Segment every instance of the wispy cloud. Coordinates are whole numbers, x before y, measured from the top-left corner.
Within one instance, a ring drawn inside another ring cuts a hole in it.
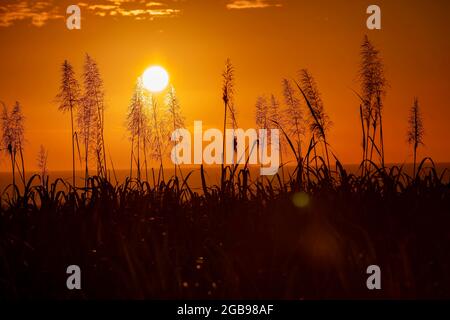
[[[9,4],[0,4],[0,27],[6,27],[11,26],[15,21],[29,20],[33,26],[42,27],[47,21],[57,19],[62,19],[63,15],[59,11],[58,7],[52,3],[47,1],[33,1],[21,0],[19,1],[9,1]]]
[[[173,17],[179,15],[181,11],[173,6],[178,1],[174,0],[149,1],[143,0],[96,0],[92,1],[78,2],[79,7],[85,8],[91,13],[100,17],[115,16],[130,17],[136,20],[152,20],[156,17]],[[0,3],[0,27],[8,27],[19,21],[28,21],[34,26],[41,27],[51,20],[60,19],[64,19],[66,15],[66,6],[61,4],[60,0],[42,0],[38,1],[32,0],[7,0],[7,4]]]
[[[259,9],[273,7],[280,7],[283,5],[282,4],[278,2],[276,3],[272,1],[266,0],[232,0],[226,5],[227,9]]]
[[[180,9],[170,8],[168,4],[160,2],[149,2],[141,0],[106,0],[104,4],[96,4],[88,6],[89,10],[93,11],[95,15],[102,16],[116,16],[133,17],[137,20],[144,20],[148,19],[151,20],[155,17],[171,17],[176,16],[180,13]]]

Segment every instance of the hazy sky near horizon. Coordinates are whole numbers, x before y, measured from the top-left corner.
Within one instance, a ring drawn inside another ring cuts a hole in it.
[[[166,68],[177,91],[187,126],[192,128],[194,120],[202,120],[205,127],[221,128],[223,113],[221,97],[221,74],[226,58],[231,58],[235,68],[238,123],[241,128],[254,127],[254,108],[257,96],[274,94],[282,99],[282,78],[294,78],[299,69],[308,68],[315,77],[323,98],[325,109],[333,123],[329,135],[330,145],[343,163],[358,163],[361,159],[361,130],[358,99],[351,89],[359,91],[358,76],[360,43],[366,33],[381,52],[389,85],[383,117],[386,161],[402,163],[412,161],[412,153],[406,141],[408,113],[415,96],[419,98],[425,125],[425,146],[419,150],[419,157],[430,156],[437,162],[450,162],[450,95],[449,26],[450,1],[408,1],[318,0],[314,1],[294,0],[160,0],[152,1],[128,0],[59,1],[52,0],[0,0],[0,100],[11,106],[16,100],[21,102],[26,120],[26,138],[25,155],[27,168],[35,170],[37,153],[42,143],[49,151],[48,165],[50,170],[62,170],[71,168],[70,120],[68,114],[59,113],[54,99],[59,87],[61,64],[66,58],[73,64],[78,75],[82,72],[84,54],[88,53],[98,62],[105,86],[107,108],[105,118],[105,137],[107,148],[116,168],[128,168],[130,145],[125,127],[125,119],[135,81],[148,66],[156,64]],[[65,9],[71,4],[81,5],[82,30],[70,31],[65,26]],[[366,7],[376,3],[382,8],[382,30],[371,31],[366,28]],[[0,164],[0,171],[8,170],[7,158],[3,154]]]

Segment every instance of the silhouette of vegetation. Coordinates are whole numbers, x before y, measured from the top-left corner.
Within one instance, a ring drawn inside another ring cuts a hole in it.
[[[37,158],[37,166],[40,172],[41,184],[45,186],[47,179],[48,181],[48,170],[47,165],[48,153],[44,147],[45,146],[41,145],[40,148]]]
[[[170,115],[168,109],[163,104],[159,104],[153,93],[150,97],[150,109],[149,124],[147,128],[148,132],[148,138],[150,146],[150,152],[152,159],[159,163],[158,177],[157,181],[154,181],[154,185],[158,185],[161,180],[165,180],[163,162],[166,155],[170,140]]]
[[[330,166],[330,162],[329,158],[328,145],[326,137],[326,133],[331,124],[326,113],[325,113],[323,104],[316,84],[314,79],[307,69],[302,69],[299,74],[300,82],[297,86],[305,99],[310,115],[309,123],[310,127],[310,131],[312,135],[312,139],[314,154],[317,155],[315,141],[318,139],[323,142],[328,169]]]
[[[185,127],[184,117],[181,112],[181,108],[177,97],[175,89],[173,85],[171,85],[167,94],[166,99],[166,105],[167,105],[172,132],[174,132],[178,129],[181,129]],[[177,154],[177,144],[180,142],[176,139],[173,139],[175,154]],[[178,178],[177,171],[177,164],[174,164],[174,168],[175,178]]]
[[[96,160],[97,170],[97,175],[107,178],[107,168],[105,147],[104,134],[104,111],[105,109],[103,84],[97,64],[92,57],[86,53],[83,73],[84,93],[82,99],[83,110],[79,115],[79,124],[83,138],[84,136],[85,152],[86,178],[89,177],[88,168],[88,164],[89,152],[92,152]]]
[[[413,174],[415,177],[416,170],[417,150],[420,145],[423,145],[424,128],[421,113],[419,109],[419,103],[417,98],[415,98],[414,103],[412,107],[410,112],[409,123],[409,130],[407,135],[408,141],[413,147],[414,160],[413,161],[414,165]]]
[[[230,59],[226,59],[225,68],[222,74],[223,81],[222,92],[222,98],[224,105],[223,132],[222,157],[222,163],[226,162],[225,161],[226,139],[227,120],[229,119],[231,123],[232,128],[237,129],[236,110],[234,102],[235,85],[234,68],[232,64]],[[222,164],[221,169],[221,189],[225,188],[225,184],[226,174],[224,164]],[[236,144],[235,147],[236,150]],[[234,172],[234,170],[231,171]]]
[[[12,172],[18,167],[23,178],[23,188],[18,188],[14,179],[2,194],[0,212],[0,298],[73,298],[82,299],[105,298],[272,299],[363,298],[450,298],[449,264],[450,181],[445,170],[441,172],[429,157],[416,164],[412,175],[402,166],[385,167],[384,158],[381,113],[385,82],[378,54],[366,37],[363,44],[362,88],[360,109],[363,149],[361,166],[359,172],[349,172],[332,151],[327,139],[331,122],[326,113],[316,83],[308,70],[302,69],[297,80],[282,80],[284,105],[272,94],[269,99],[263,94],[257,99],[255,117],[257,128],[280,129],[287,151],[296,161],[287,174],[255,177],[247,163],[243,166],[236,164],[220,167],[220,184],[211,183],[203,166],[191,170],[179,180],[177,173],[166,179],[162,162],[170,141],[168,131],[184,126],[181,111],[174,89],[170,88],[164,104],[158,104],[155,98],[144,91],[139,80],[134,90],[126,121],[131,145],[130,174],[123,183],[112,182],[106,169],[102,83],[95,62],[86,56],[84,76],[85,91],[81,100],[76,99],[74,73],[67,61],[63,66],[63,79],[59,97],[61,111],[77,111],[78,127],[72,130],[72,142],[78,133],[84,144],[85,182],[82,188],[61,179],[50,181],[46,164],[47,153],[42,146],[38,158],[40,172],[26,180],[22,153],[24,137],[23,117],[18,102],[10,113],[5,105],[2,115],[2,145],[11,161]],[[233,101],[235,79],[232,63],[228,59],[223,75],[224,131],[230,118],[232,127],[236,129],[236,111]],[[408,138],[414,149],[414,164],[418,146],[423,143],[423,125],[417,98],[411,110]],[[383,291],[368,291],[366,285],[366,267],[372,264],[380,265],[383,275]],[[69,291],[66,287],[66,267],[73,264],[80,265],[82,272],[82,291]],[[158,176],[148,177],[147,154],[160,166]],[[88,155],[94,155],[98,173],[94,176],[88,174]],[[201,189],[193,189],[191,182],[195,173],[201,176]],[[145,164],[145,177],[141,174],[142,156]],[[373,152],[379,155],[380,165],[373,160]]]
[[[71,64],[66,60],[63,62],[61,70],[62,72],[62,78],[61,82],[60,91],[57,96],[57,100],[59,103],[59,110],[63,112],[70,111],[71,131],[72,155],[72,185],[76,187],[75,168],[75,142],[77,139],[74,122],[74,112],[76,112],[81,100],[80,88],[77,79],[76,81],[75,73]]]
[[[302,156],[302,137],[305,132],[304,124],[303,111],[301,108],[301,101],[298,96],[298,92],[296,92],[290,81],[284,78],[283,83],[283,92],[285,104],[286,105],[285,114],[286,123],[285,124],[287,132],[293,141],[296,148],[297,153],[300,159]]]
[[[16,167],[18,171],[23,184],[25,184],[25,168],[23,155],[24,131],[24,117],[22,114],[20,103],[16,102],[10,112],[5,104],[3,103],[3,107],[1,120],[2,138],[3,147],[1,148],[6,151],[10,159],[12,176],[12,184],[15,191],[16,188],[15,174],[16,172]]]
[[[138,79],[131,101],[128,112],[126,125],[130,135],[131,145],[131,152],[130,171],[129,178],[133,177],[133,163],[136,162],[137,180],[141,179],[141,154],[143,151],[146,173],[146,179],[148,179],[146,151],[146,146],[148,130],[147,130],[149,119],[148,113],[145,108],[148,104],[145,100],[144,89],[142,85],[142,80]]]
[[[382,117],[383,99],[386,93],[387,82],[384,76],[384,67],[378,50],[376,49],[367,36],[365,36],[361,48],[361,63],[360,67],[361,93],[359,96],[361,100],[361,117],[363,132],[363,156],[364,168],[372,162],[374,150],[376,151],[380,159],[381,165],[384,166],[384,149],[383,134]],[[377,140],[378,129],[379,135]]]

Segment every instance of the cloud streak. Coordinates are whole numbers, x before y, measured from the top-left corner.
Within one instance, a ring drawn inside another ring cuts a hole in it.
[[[156,1],[149,2],[144,0],[95,0],[97,1],[81,2],[77,3],[82,9],[86,8],[88,12],[99,17],[129,17],[138,20],[152,20],[158,17],[174,17],[180,14],[181,10],[168,6],[176,1],[172,0]],[[52,0],[43,0],[39,1],[29,0],[8,0],[7,4],[0,3],[0,27],[9,27],[20,21],[29,21],[33,26],[40,27],[44,26],[50,20],[64,19],[66,15],[65,11],[68,4],[62,5],[62,1]]]
[[[92,11],[95,15],[104,17],[105,16],[114,16],[133,17],[137,20],[152,20],[156,17],[174,17],[181,13],[179,9],[171,8],[166,4],[161,2],[148,2],[140,0],[106,0],[106,4],[101,4],[89,5],[88,9]]]
[[[14,1],[7,4],[0,5],[0,27],[7,27],[13,25],[15,21],[29,20],[33,26],[40,27],[50,20],[61,19],[64,17],[59,11],[57,6],[54,6],[51,2],[41,1]]]
[[[262,9],[272,7],[282,7],[282,3],[274,3],[267,0],[234,0],[232,1],[226,5],[227,9],[233,10],[252,9]]]

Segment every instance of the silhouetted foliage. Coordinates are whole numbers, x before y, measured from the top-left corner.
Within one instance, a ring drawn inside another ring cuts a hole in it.
[[[39,151],[36,161],[37,161],[37,166],[40,172],[41,184],[42,186],[46,185],[46,181],[48,180],[48,170],[47,165],[48,153],[44,147],[45,146],[41,145]]]
[[[3,150],[7,152],[10,158],[12,173],[12,184],[15,190],[16,186],[15,177],[16,167],[18,170],[23,183],[25,186],[25,168],[23,154],[23,145],[25,140],[24,135],[24,117],[22,113],[20,103],[16,102],[10,112],[4,103],[3,106],[1,121],[2,137]],[[17,162],[19,156],[20,165]]]
[[[149,124],[148,113],[145,108],[149,106],[146,102],[146,98],[144,94],[144,89],[142,83],[142,79],[138,79],[137,83],[135,87],[127,115],[127,121],[126,125],[130,136],[131,144],[130,178],[133,177],[133,163],[136,162],[137,179],[141,179],[141,153],[144,153],[145,163],[147,166],[146,153],[146,147],[148,127]]]
[[[413,106],[411,107],[409,119],[409,130],[407,134],[408,143],[413,146],[414,162],[414,169],[413,174],[415,175],[416,170],[416,166],[417,150],[419,146],[424,144],[423,143],[424,129],[422,117],[419,107],[419,102],[417,97],[414,100]]]
[[[82,111],[79,117],[79,123],[81,130],[81,134],[84,138],[85,148],[85,153],[86,168],[90,150],[96,160],[97,170],[97,174],[106,178],[107,172],[106,155],[104,137],[104,112],[105,108],[103,82],[101,78],[97,63],[92,57],[86,53],[83,74],[84,91],[82,101]]]
[[[384,151],[383,132],[382,119],[383,99],[386,93],[387,82],[384,76],[384,67],[378,51],[372,44],[367,36],[365,36],[361,47],[361,62],[359,74],[361,85],[362,119],[364,120],[363,125],[363,132],[366,136],[363,144],[365,148],[363,161],[372,161],[374,148],[380,156],[382,166],[384,163]],[[379,146],[377,146],[377,134],[379,128]]]
[[[314,145],[314,152],[316,152],[315,143],[316,138],[322,141],[328,166],[330,167],[327,138],[326,139],[326,134],[329,128],[332,124],[327,114],[325,113],[323,103],[315,81],[314,79],[307,69],[302,69],[299,73],[300,84],[299,89],[304,97],[310,112],[309,125]]]
[[[301,159],[302,153],[302,137],[305,132],[305,125],[303,116],[303,112],[301,106],[300,98],[289,80],[285,79],[283,81],[283,91],[284,99],[286,107],[285,112],[285,125],[287,129],[287,132],[292,139],[294,140],[298,155]]]
[[[169,122],[171,123],[172,131],[173,133],[178,129],[183,129],[185,126],[184,118],[181,112],[181,108],[177,97],[175,89],[173,85],[171,85],[168,92],[166,96],[166,105],[168,109],[169,117]],[[176,154],[177,145],[179,142],[177,139],[173,141],[174,144],[175,152]],[[177,177],[177,164],[174,164],[175,177]]]
[[[62,73],[60,89],[59,93],[57,95],[57,100],[59,104],[59,110],[63,112],[70,112],[71,128],[72,157],[72,184],[76,187],[75,172],[75,142],[77,138],[76,135],[74,121],[74,112],[76,112],[78,107],[80,103],[81,95],[79,85],[77,79],[76,81],[75,73],[71,64],[66,60],[65,60],[61,68],[61,73]]]
[[[386,84],[378,54],[366,37],[362,47],[362,88],[360,112],[363,134],[363,154],[360,174],[348,172],[334,153],[330,161],[327,138],[330,123],[313,76],[304,68],[300,73],[299,82],[282,81],[286,109],[283,113],[275,95],[257,97],[255,119],[258,129],[279,128],[296,161],[287,179],[282,175],[253,177],[248,166],[222,165],[220,185],[209,183],[204,167],[200,165],[201,189],[193,189],[190,184],[195,168],[179,181],[177,174],[165,180],[162,160],[169,142],[169,130],[184,126],[179,103],[172,87],[167,94],[164,108],[137,83],[129,106],[126,125],[131,142],[130,176],[122,183],[112,183],[106,173],[102,82],[94,61],[87,55],[84,74],[85,93],[81,101],[76,100],[76,81],[70,64],[64,62],[62,86],[59,97],[61,111],[77,109],[79,132],[85,147],[86,182],[81,190],[60,178],[50,183],[47,174],[47,153],[42,146],[37,160],[41,173],[41,184],[36,184],[37,174],[26,181],[23,162],[24,120],[18,102],[10,112],[4,104],[1,120],[2,145],[11,159],[14,195],[10,198],[8,186],[2,196],[0,210],[0,297],[14,298],[153,299],[226,299],[411,298],[450,298],[450,275],[445,267],[449,265],[450,184],[445,171],[441,173],[430,158],[423,159],[411,175],[401,166],[385,167],[384,162],[382,127],[382,98]],[[223,75],[224,133],[229,117],[234,130],[236,126],[234,103],[234,74],[231,62],[227,60]],[[409,119],[408,142],[414,146],[414,164],[418,146],[423,143],[423,126],[418,100],[414,100]],[[83,291],[67,291],[65,269],[74,262],[83,267]],[[365,270],[372,263],[383,267],[383,290],[367,290]],[[307,108],[311,141],[302,154],[301,147],[305,124],[301,108],[301,96]],[[160,164],[160,175],[149,185],[147,173],[147,152]],[[15,184],[16,153],[21,155],[24,189],[18,189]],[[88,173],[88,159],[91,147],[95,151],[99,175],[92,177]],[[316,146],[322,142],[327,161],[316,154]],[[381,155],[381,167],[372,161],[372,149]],[[142,154],[146,169],[145,179],[140,175]],[[137,163],[137,178],[133,179],[133,164]],[[312,152],[315,165],[311,165],[310,159]]]

